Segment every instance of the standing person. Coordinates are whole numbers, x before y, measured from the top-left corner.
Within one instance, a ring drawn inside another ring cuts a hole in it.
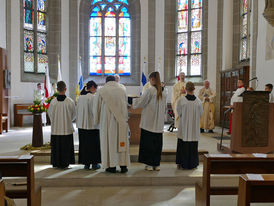
[[[67,168],[71,164],[75,164],[74,149],[73,134],[74,130],[72,122],[75,118],[75,105],[73,100],[65,95],[67,89],[65,82],[61,81],[57,83],[57,90],[59,94],[56,98],[51,101],[50,106],[48,112],[51,122],[51,163],[53,167],[62,168]]]
[[[179,75],[179,81],[173,86],[172,91],[172,107],[175,117],[175,127],[178,128],[179,117],[177,113],[176,104],[177,106],[177,101],[182,97],[186,95],[185,86],[185,73],[183,72],[182,71]]]
[[[177,105],[177,112],[180,117],[177,137],[178,137],[176,157],[176,163],[179,169],[191,169],[195,168],[199,165],[198,146],[198,142],[200,138],[200,118],[203,112],[202,104],[200,100],[194,95],[195,88],[193,82],[187,82],[186,87],[187,95],[179,99]]]
[[[34,90],[33,98],[35,102],[40,101],[42,103],[44,103],[45,97],[45,92],[42,88],[42,87],[41,83],[37,83],[37,85],[35,86],[37,86],[36,90]],[[46,112],[43,112],[41,115],[42,120],[42,124],[46,125],[47,121]]]
[[[119,74],[115,74],[114,77],[115,77],[115,81],[118,83],[120,87],[126,91],[126,87],[122,84],[120,82],[120,78]]]
[[[89,169],[92,163],[92,169],[96,170],[100,168],[101,159],[99,131],[98,126],[94,124],[93,119],[93,104],[94,98],[97,88],[97,84],[93,81],[89,81],[82,91],[77,103],[76,112],[76,127],[78,128],[79,140],[79,164],[85,164],[84,169]]]
[[[231,98],[230,107],[232,110],[233,106],[234,102],[243,102],[243,97],[241,96],[242,94],[245,90],[244,83],[243,79],[239,79],[237,83],[238,88],[235,92]],[[230,120],[230,125],[228,134],[231,134],[232,130],[232,123],[233,113],[233,109],[231,113]]]
[[[268,91],[269,93],[269,101],[270,103],[274,103],[274,97],[272,93],[273,87],[273,85],[271,84],[266,84],[265,87],[265,91]]]
[[[213,130],[215,126],[214,121],[215,109],[214,102],[216,94],[215,93],[210,87],[210,82],[207,80],[204,81],[204,86],[199,92],[199,99],[202,101],[203,105],[203,114],[201,118],[200,123],[201,133],[202,133],[206,130],[208,130],[209,133],[213,133]]]
[[[149,76],[149,81],[152,86],[145,90],[144,94],[138,99],[133,99],[133,109],[142,108],[141,121],[140,123],[141,133],[139,152],[139,162],[146,164],[145,169],[150,171],[155,170],[159,171],[160,169],[161,151],[162,153],[163,135],[164,121],[166,102],[166,91],[162,89],[159,72],[152,72]]]
[[[130,163],[129,150],[128,127],[128,119],[127,100],[127,96],[125,90],[121,88],[117,82],[115,82],[115,76],[108,76],[106,79],[106,84],[96,93],[93,104],[93,112],[95,123],[100,125],[100,140],[101,150],[102,166],[107,170],[105,172],[116,173],[116,166],[120,166],[121,170],[121,173],[125,173],[128,171],[127,167]]]

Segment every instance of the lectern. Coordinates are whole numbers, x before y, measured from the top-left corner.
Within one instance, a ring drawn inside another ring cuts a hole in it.
[[[253,91],[251,92],[245,92],[242,94],[243,98],[243,103],[234,103],[232,126],[232,130],[230,148],[232,152],[243,153],[269,153],[274,151],[274,104],[269,102],[269,93],[262,91]]]

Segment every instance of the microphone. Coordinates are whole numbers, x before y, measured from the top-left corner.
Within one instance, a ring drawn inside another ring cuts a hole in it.
[[[256,77],[253,78],[248,81],[248,82],[259,79]]]

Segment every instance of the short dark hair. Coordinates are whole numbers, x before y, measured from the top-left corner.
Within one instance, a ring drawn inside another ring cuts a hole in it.
[[[269,83],[270,84],[266,84],[265,86],[272,90],[273,89],[273,85]]]
[[[66,85],[64,81],[60,81],[58,82],[57,83],[57,90],[58,92],[62,92],[65,91],[66,87]]]
[[[186,91],[191,92],[193,92],[195,89],[194,83],[189,81],[189,82],[186,83]]]
[[[93,86],[96,90],[98,86],[94,81],[93,81],[92,80],[88,82],[86,86],[87,86],[87,89],[89,89]]]
[[[242,81],[244,84],[244,79],[240,78],[238,80]]]
[[[115,81],[115,77],[111,75],[112,76],[107,76],[106,81],[106,83],[110,81]]]
[[[41,86],[41,83],[37,83],[37,86]]]

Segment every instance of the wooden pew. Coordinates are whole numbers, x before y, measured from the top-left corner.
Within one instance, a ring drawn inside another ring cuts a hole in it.
[[[247,175],[241,175],[239,179],[238,201],[238,206],[250,206],[251,203],[267,203],[274,202],[274,175],[272,174],[265,174],[263,175],[259,175],[258,177],[262,177],[262,180],[256,180],[257,177],[254,178]]]
[[[210,206],[210,195],[238,195],[238,187],[230,187],[226,186],[216,187],[211,186],[211,175],[224,175],[239,174],[239,175],[248,173],[263,174],[274,174],[274,154],[269,154],[264,157],[256,157],[252,154],[234,154],[230,155],[216,154],[204,154],[202,185],[198,181],[195,185],[195,192],[196,206]]]
[[[0,179],[0,206],[4,206],[4,201],[5,191],[5,187],[2,179]]]
[[[40,206],[41,204],[41,186],[36,186],[35,188],[34,166],[34,157],[31,155],[23,155],[21,156],[11,156],[7,157],[3,156],[0,156],[0,171],[2,175],[2,177],[26,177],[26,187],[20,188],[21,189],[15,188],[18,186],[12,186],[10,189],[8,184],[6,187],[6,196],[12,199],[17,199],[26,198],[27,200],[27,205],[30,206]]]
[[[23,125],[23,117],[26,116],[32,116],[32,113],[27,111],[28,107],[32,105],[31,103],[27,104],[14,104],[14,126],[18,127],[22,127]]]

